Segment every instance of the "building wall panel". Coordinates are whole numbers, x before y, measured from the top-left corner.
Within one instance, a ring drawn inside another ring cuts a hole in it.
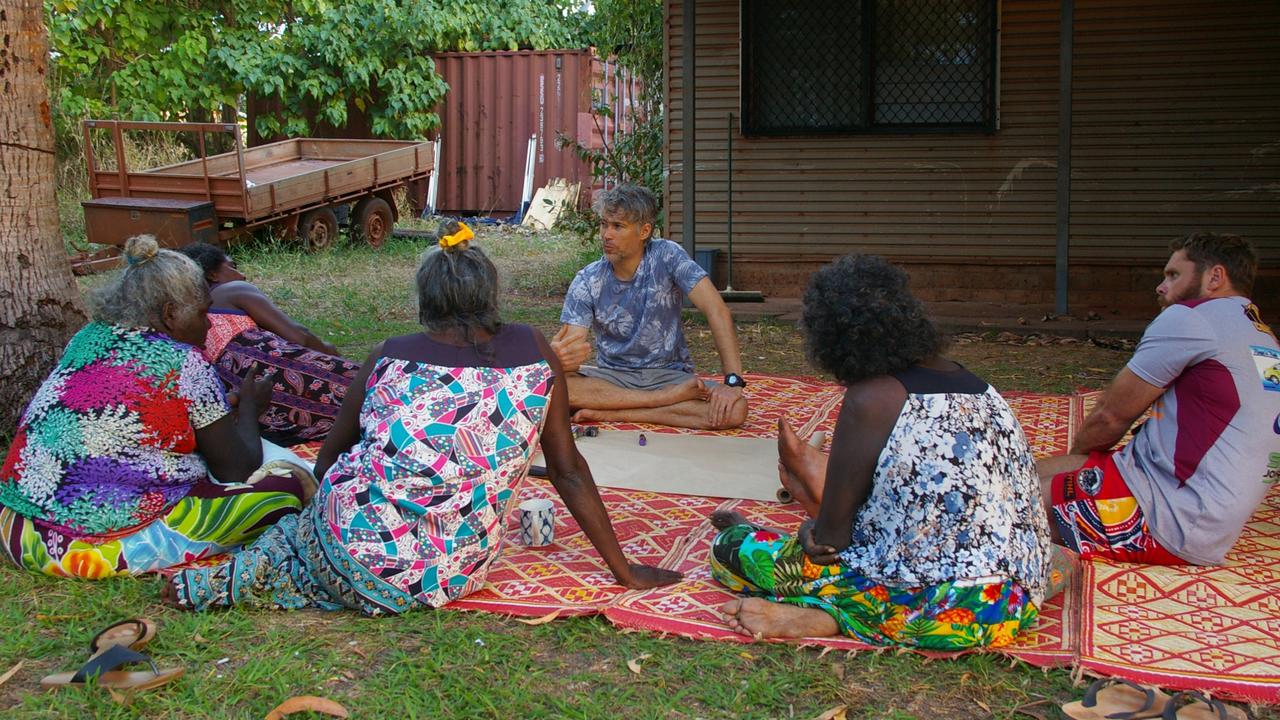
[[[881,253],[936,274],[938,261],[955,265],[953,284],[992,294],[997,288],[979,288],[971,266],[987,264],[1012,288],[1021,276],[1039,278],[1024,294],[1051,303],[1057,222],[1059,2],[1002,2],[1000,23],[999,128],[994,134],[925,134],[786,137],[733,137],[733,209],[735,284],[798,293],[808,272],[829,258],[852,251]],[[1280,3],[1261,0],[1225,4],[1201,0],[1077,0],[1074,35],[1071,236],[1073,279],[1095,275],[1115,263],[1161,264],[1169,238],[1200,227],[1239,232],[1256,241],[1268,272],[1280,262]],[[738,0],[696,2],[696,156],[684,158],[683,0],[667,0],[666,236],[683,242],[683,183],[687,172],[696,168],[696,247],[727,250],[727,121],[740,105]],[[1119,282],[1118,292],[1150,294],[1147,273],[1138,280]],[[1092,302],[1105,295],[1091,286],[1078,295]]]

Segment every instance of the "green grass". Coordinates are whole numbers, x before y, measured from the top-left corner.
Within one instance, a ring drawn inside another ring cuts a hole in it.
[[[692,641],[619,631],[601,618],[560,619],[537,627],[494,615],[438,611],[374,620],[347,613],[232,610],[198,615],[174,611],[158,603],[159,579],[128,579],[89,583],[43,577],[0,567],[0,625],[9,629],[0,648],[0,673],[23,661],[23,667],[0,688],[0,703],[13,718],[256,718],[292,695],[319,695],[339,701],[358,718],[811,718],[842,705],[850,718],[1058,718],[1057,704],[1079,697],[1066,670],[1044,671],[994,655],[975,655],[942,662],[896,652],[847,654],[777,644],[747,645]],[[394,239],[378,251],[346,246],[311,255],[271,241],[237,246],[232,251],[244,272],[293,317],[329,339],[350,357],[362,358],[376,341],[417,329],[412,280],[423,242]],[[576,269],[599,254],[598,248],[563,235],[481,226],[480,242],[502,273],[505,317],[555,331],[562,295]],[[1002,344],[966,338],[949,353],[1003,389],[1054,392],[1104,386],[1128,354],[1084,345]],[[73,669],[87,656],[86,643],[95,632],[114,620],[139,615],[156,618],[162,629],[149,649],[161,667],[186,667],[186,676],[164,689],[118,697],[89,687],[44,694],[37,685],[44,674]],[[817,374],[805,361],[801,338],[789,323],[738,323],[746,366],[755,372]],[[685,324],[696,363],[709,370],[719,366],[706,322],[691,318]],[[101,277],[81,279],[85,289],[103,284]],[[639,674],[629,670],[626,662],[639,659]]]

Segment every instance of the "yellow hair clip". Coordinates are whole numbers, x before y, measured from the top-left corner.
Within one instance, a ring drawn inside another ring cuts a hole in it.
[[[474,232],[464,223],[458,222],[460,229],[452,234],[444,236],[439,240],[439,246],[445,250],[466,242],[474,238]]]

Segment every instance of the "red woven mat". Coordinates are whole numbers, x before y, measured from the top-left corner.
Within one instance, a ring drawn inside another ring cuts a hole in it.
[[[1082,665],[1090,673],[1123,677],[1168,688],[1202,688],[1230,698],[1272,703],[1280,702],[1280,486],[1251,521],[1224,568],[1162,567],[1087,562],[1076,586],[1048,603],[1034,632],[1003,652],[1038,666]],[[792,531],[804,517],[797,506],[601,488],[601,493],[628,557],[682,571],[686,579],[675,586],[632,592],[618,586],[546,481],[529,479],[518,489],[521,497],[547,497],[559,506],[556,544],[533,550],[510,542],[517,534],[514,522],[508,526],[508,544],[491,571],[484,589],[447,607],[534,617],[602,614],[616,625],[695,638],[743,641],[723,624],[715,609],[732,596],[709,577],[707,558],[714,533],[707,516],[718,507],[732,508],[759,522]],[[750,421],[730,435],[773,438],[778,417],[787,416],[802,435],[833,428],[842,392],[839,387],[810,378],[787,378],[749,375]],[[1037,457],[1067,452],[1070,435],[1099,395],[1052,396],[1005,392]],[[805,642],[849,650],[869,647],[843,637]],[[609,428],[650,432],[693,432],[658,426],[614,423]]]
[[[527,616],[603,614],[616,625],[699,638],[744,641],[724,625],[715,608],[734,597],[710,577],[707,559],[715,532],[707,519],[715,508],[734,508],[757,522],[793,531],[805,517],[799,506],[742,500],[729,500],[600,488],[624,550],[630,558],[682,571],[686,579],[674,586],[644,591],[629,591],[613,583],[612,577],[547,482],[530,478],[519,488],[520,498],[546,497],[558,505],[556,543],[546,548],[524,548],[511,541],[519,535],[514,520],[509,521],[506,549],[491,570],[485,588],[447,607]],[[803,437],[816,430],[832,431],[843,392],[840,387],[810,378],[789,378],[749,375],[750,420],[745,426],[725,434],[753,437],[775,437],[777,418],[787,416]],[[1067,451],[1069,430],[1083,408],[1080,398],[1009,393],[1008,397],[1039,456]],[[1040,666],[1068,665],[1073,659],[1073,624],[1062,619],[1076,617],[1074,605],[1065,613],[1062,596],[1046,606],[1035,632],[1004,651]],[[649,425],[613,423],[611,429],[689,433],[693,431]],[[811,641],[841,649],[872,648],[845,637]]]
[[[1088,600],[1083,609],[1079,662],[1089,673],[1111,675],[1168,688],[1209,690],[1229,698],[1266,703],[1280,703],[1280,485],[1276,485],[1246,527],[1223,567],[1161,567],[1096,561],[1086,564],[1082,577]]]

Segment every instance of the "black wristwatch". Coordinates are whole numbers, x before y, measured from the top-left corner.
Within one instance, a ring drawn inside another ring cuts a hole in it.
[[[735,373],[729,373],[724,376],[724,384],[730,387],[745,388],[747,385],[746,381],[739,375]]]

